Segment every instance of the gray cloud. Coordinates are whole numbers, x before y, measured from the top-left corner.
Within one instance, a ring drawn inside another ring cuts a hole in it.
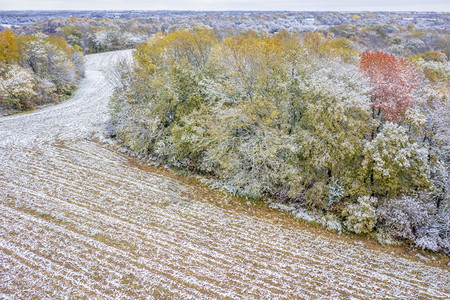
[[[0,0],[0,10],[108,10],[204,10],[288,10],[305,11],[309,10],[332,11],[359,11],[363,10],[378,11],[406,11],[414,10],[427,11],[450,11],[450,1],[446,0],[404,0],[396,1],[382,0],[362,1],[340,0],[261,0],[228,1],[224,0],[166,0],[162,1],[152,0],[19,0]]]

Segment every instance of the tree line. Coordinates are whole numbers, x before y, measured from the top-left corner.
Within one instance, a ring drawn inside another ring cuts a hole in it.
[[[37,105],[56,103],[70,96],[76,88],[78,82],[84,75],[84,63],[82,50],[75,46],[71,46],[61,37],[48,37],[40,35],[17,35],[12,31],[8,29],[0,32],[0,108],[4,111],[20,111],[32,109]]]
[[[282,30],[274,34],[251,31],[221,37],[212,29],[203,26],[156,35],[136,48],[133,65],[122,64],[116,74],[118,86],[111,103],[113,135],[134,154],[151,161],[214,178],[217,186],[235,194],[256,199],[269,197],[281,202],[294,203],[339,221],[345,229],[351,232],[376,236],[382,242],[401,240],[426,249],[448,252],[450,248],[449,185],[449,109],[447,72],[431,78],[422,56],[407,59],[381,51],[357,51],[346,38],[336,39],[317,32],[304,35]]]

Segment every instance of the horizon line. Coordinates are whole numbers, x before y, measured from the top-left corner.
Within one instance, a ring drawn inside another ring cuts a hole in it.
[[[82,9],[23,9],[19,10],[15,9],[0,9],[0,12],[37,12],[41,11],[54,12],[286,12],[290,13],[297,12],[328,12],[351,13],[373,13],[377,12],[379,13],[394,12],[398,13],[421,12],[427,12],[431,13],[435,12],[444,13],[450,13],[450,11],[430,10],[244,10],[240,9],[220,10],[212,10],[176,9],[158,9],[156,10],[138,9]]]

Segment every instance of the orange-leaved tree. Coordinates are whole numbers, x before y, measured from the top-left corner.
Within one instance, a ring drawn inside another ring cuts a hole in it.
[[[360,62],[360,69],[370,78],[371,88],[372,106],[374,113],[380,115],[384,120],[391,121],[401,121],[407,109],[413,105],[414,101],[414,92],[417,87],[417,74],[412,64],[408,61],[391,54],[381,51],[373,51],[367,50],[362,54]]]

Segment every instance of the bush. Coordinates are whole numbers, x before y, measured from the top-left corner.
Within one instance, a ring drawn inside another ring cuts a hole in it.
[[[448,208],[446,208],[436,215],[436,216],[432,222],[431,225],[423,227],[418,230],[417,238],[415,241],[416,246],[425,249],[437,252],[438,251],[442,251],[448,255],[450,252],[450,212]]]
[[[372,232],[375,226],[377,218],[376,209],[377,199],[373,197],[367,196],[362,196],[357,199],[357,203],[353,203],[346,206],[342,211],[342,215],[345,219],[344,224],[349,231],[359,234],[367,234]]]
[[[416,240],[419,235],[419,231],[426,227],[431,225],[434,218],[433,216],[436,212],[433,203],[426,203],[416,198],[408,196],[403,196],[403,197],[386,201],[378,210],[379,217],[378,224],[385,232],[396,238],[398,238],[413,242]]]

